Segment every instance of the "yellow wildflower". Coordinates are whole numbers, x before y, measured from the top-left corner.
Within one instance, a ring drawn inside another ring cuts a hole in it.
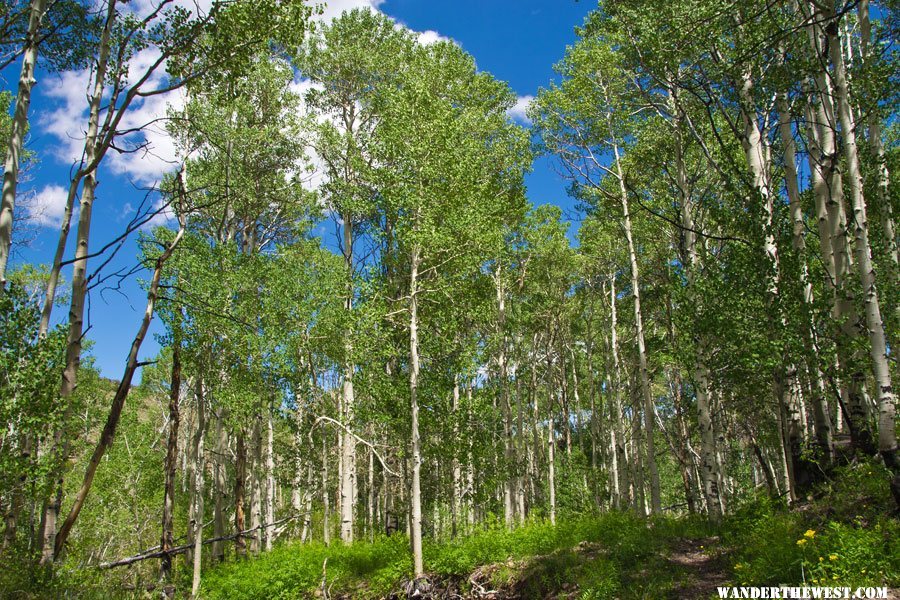
[[[800,538],[796,543],[797,545],[802,547],[803,546],[807,543],[807,539],[803,538]]]
[[[824,560],[822,556],[820,556],[818,560],[820,561],[818,562],[823,562],[823,560]]]
[[[836,561],[838,558],[839,557],[835,554],[832,554],[828,556],[831,561]]]
[[[811,529],[809,529],[804,533],[804,537],[810,539],[812,539],[815,535],[816,531]]]

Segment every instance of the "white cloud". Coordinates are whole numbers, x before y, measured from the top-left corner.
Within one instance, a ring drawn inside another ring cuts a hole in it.
[[[175,220],[176,216],[169,206],[165,204],[164,198],[157,198],[150,210],[153,215],[142,225],[141,229],[148,230],[160,226],[164,226]]]
[[[178,109],[184,106],[185,96],[182,90],[148,97],[135,98],[119,125],[118,130],[130,132],[116,139],[116,146],[123,150],[138,149],[132,152],[109,151],[103,164],[114,173],[121,175],[142,186],[150,186],[157,182],[163,174],[173,169],[180,159],[174,142],[165,129],[165,118],[170,107]],[[59,142],[50,152],[63,164],[79,163],[82,155],[87,126],[90,71],[85,69],[78,71],[67,71],[49,79],[42,92],[51,102],[52,108],[39,116],[43,130],[55,137]],[[377,12],[385,0],[334,0],[327,3],[322,14],[316,20],[327,22],[346,11],[361,8]],[[153,47],[142,50],[133,57],[129,66],[129,80],[134,81],[146,72],[159,57],[159,51]],[[135,0],[129,8],[136,15],[146,15],[159,4],[159,0]],[[176,0],[175,4],[203,13],[209,9],[212,0]],[[145,89],[153,89],[165,85],[165,64],[157,67],[154,73],[145,84]],[[426,45],[450,39],[433,30],[415,33],[419,42]],[[308,81],[298,80],[292,86],[293,91],[302,94],[312,86]],[[314,176],[306,185],[314,187],[321,183],[321,177]]]
[[[169,106],[179,107],[184,105],[184,94],[176,91],[134,100],[119,123],[118,130],[131,132],[115,140],[116,147],[125,150],[141,147],[135,152],[120,153],[113,150],[108,153],[106,163],[116,174],[122,174],[140,184],[151,185],[172,168],[178,158],[174,143],[165,130],[164,120]],[[88,121],[88,104],[87,93],[90,82],[90,72],[86,69],[78,71],[66,71],[49,81],[44,93],[48,98],[58,101],[55,108],[40,116],[43,129],[58,140],[59,144],[51,151],[58,160],[67,164],[78,163],[82,157]],[[159,50],[148,48],[136,54],[129,63],[129,79],[133,81],[145,73],[159,59]],[[164,65],[159,65],[142,89],[150,90],[164,86],[166,74]]]
[[[163,10],[176,6],[190,10],[194,14],[207,15],[213,3],[212,0],[176,0]],[[142,18],[147,16],[161,4],[160,0],[135,0],[125,5],[125,9]]]
[[[326,1],[323,14],[316,18],[321,21],[327,22],[339,16],[346,11],[350,11],[357,8],[362,8],[370,10],[374,12],[378,12],[378,7],[383,4],[385,0],[333,0]]]
[[[531,121],[526,114],[529,106],[534,99],[533,95],[525,95],[523,96],[519,96],[514,106],[507,111],[508,116],[513,120],[521,124],[530,125]]]
[[[27,213],[27,220],[41,227],[57,227],[61,225],[65,209],[67,197],[67,189],[59,185],[51,184],[43,188],[27,201],[24,207]]]
[[[327,22],[338,17],[344,12],[359,8],[365,9],[375,12],[381,12],[379,8],[386,0],[333,0],[331,1],[326,1],[323,14],[317,17],[320,22]],[[434,30],[426,30],[421,32],[413,31],[419,43],[423,45],[429,45],[443,41],[453,41],[452,39],[442,35]],[[397,28],[406,28],[406,26],[398,22]]]
[[[453,41],[452,39],[442,35],[432,29],[417,33],[417,39],[420,44],[425,46],[444,41]]]

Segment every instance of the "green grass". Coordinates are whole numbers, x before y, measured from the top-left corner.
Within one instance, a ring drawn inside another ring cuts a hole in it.
[[[520,597],[540,597],[546,592],[577,583],[584,598],[606,597],[627,587],[632,590],[660,583],[653,578],[667,570],[658,568],[635,574],[634,565],[651,565],[670,539],[707,535],[711,529],[697,520],[664,518],[647,521],[625,513],[609,513],[601,516],[569,520],[555,527],[544,521],[533,521],[511,531],[497,524],[467,537],[443,543],[426,541],[424,555],[427,571],[436,580],[459,578],[462,589],[468,589],[467,577],[481,565],[494,565],[486,582],[498,587],[515,585]],[[260,598],[295,598],[310,595],[321,585],[323,565],[327,559],[327,583],[333,592],[353,593],[354,597],[380,597],[397,588],[411,573],[408,539],[401,535],[348,545],[337,544],[327,547],[318,543],[285,545],[255,559],[225,565],[204,575],[204,597],[249,600]]]

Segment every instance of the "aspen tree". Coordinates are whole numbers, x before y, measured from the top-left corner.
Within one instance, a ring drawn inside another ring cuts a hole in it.
[[[23,51],[22,65],[18,85],[13,120],[7,147],[3,175],[2,192],[0,192],[0,294],[6,283],[6,272],[12,239],[13,220],[21,156],[24,143],[24,137],[27,126],[32,86],[36,83],[34,73],[38,55],[40,28],[46,12],[47,0],[31,0],[28,25]]]

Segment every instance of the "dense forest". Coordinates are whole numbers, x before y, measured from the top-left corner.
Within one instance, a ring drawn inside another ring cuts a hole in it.
[[[0,597],[304,597],[330,597],[341,562],[400,565],[364,582],[343,596],[431,594],[441,574],[506,560],[514,550],[485,550],[494,539],[544,552],[581,543],[578,560],[624,560],[675,526],[731,538],[731,581],[748,584],[797,580],[897,586],[900,581],[900,484],[895,387],[900,316],[900,270],[894,214],[900,211],[898,101],[900,6],[893,0],[603,0],[576,29],[577,43],[559,50],[556,74],[529,104],[527,122],[509,117],[517,96],[451,40],[425,40],[378,11],[358,9],[324,20],[321,7],[295,0],[140,1],[7,0],[0,14],[0,60],[7,78],[0,248]],[[26,143],[46,125],[29,117],[37,69],[46,76],[80,69],[89,73],[79,161],[71,167],[54,259],[46,265],[16,259],[27,171],[44,158]],[[138,214],[118,231],[98,231],[93,204],[126,202],[96,191],[110,156],[148,151],[143,125],[130,118],[135,104],[173,93],[182,95],[158,124],[181,158],[150,190],[134,190]],[[132,343],[116,381],[101,376],[91,357],[90,297],[126,278],[141,280],[140,316],[117,325]],[[551,198],[530,198],[524,180],[537,156],[551,159],[578,205],[577,228]],[[128,272],[107,269],[113,255],[130,251],[140,258]],[[527,597],[487,595],[487,582],[472,575],[466,587],[471,597]],[[260,573],[291,561],[295,572],[265,580]],[[595,582],[593,598],[631,596]],[[161,350],[151,357],[141,346],[156,334]],[[617,539],[610,558],[596,548]]]

